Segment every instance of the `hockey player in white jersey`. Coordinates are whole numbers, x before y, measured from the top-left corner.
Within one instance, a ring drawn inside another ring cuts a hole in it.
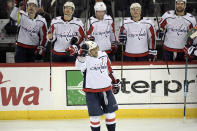
[[[195,17],[190,14],[185,12],[186,4],[187,1],[185,0],[175,0],[175,10],[167,11],[162,17],[160,21],[160,27],[164,32],[164,39],[163,48],[164,54],[163,58],[164,60],[173,61],[184,61],[184,53],[183,49],[187,42],[187,32],[196,25],[196,22]]]
[[[123,52],[124,56],[124,61],[146,61],[151,60],[155,61],[157,56],[156,46],[155,39],[155,27],[154,23],[150,20],[146,18],[143,18],[142,20],[141,13],[141,5],[138,3],[133,3],[132,5],[131,3],[130,9],[131,17],[125,18],[124,19],[120,24],[120,28],[119,41],[122,43],[126,42],[125,43],[125,51]]]
[[[75,61],[75,57],[70,54],[70,49],[72,48],[68,48],[73,44],[79,45],[83,40],[84,38],[83,24],[81,20],[75,17],[73,17],[74,9],[75,11],[75,6],[73,2],[68,1],[64,4],[63,13],[64,11],[64,16],[59,16],[55,18],[52,20],[50,30],[48,34],[48,39],[52,42],[54,42],[54,47],[52,51],[52,61],[55,62],[73,62]],[[73,43],[71,42],[73,41],[72,38],[74,37],[78,39],[78,40]]]
[[[92,131],[100,131],[100,116],[104,114],[106,118],[106,124],[108,131],[115,131],[116,123],[115,114],[114,112],[119,109],[118,108],[117,103],[113,94],[117,94],[119,91],[119,85],[120,81],[114,77],[113,72],[111,67],[111,63],[106,52],[102,51],[98,51],[99,49],[98,45],[95,42],[91,41],[86,41],[85,44],[87,45],[88,49],[88,54],[84,56],[84,57],[80,55],[82,53],[79,53],[79,55],[76,60],[76,66],[82,73],[84,78],[83,85],[83,90],[85,93],[86,97],[86,101],[90,118],[90,124]],[[83,48],[84,44],[79,52],[83,52]]]
[[[106,6],[104,2],[96,2],[94,6],[95,14],[95,16],[90,17],[88,21],[88,29],[87,36],[89,40],[93,40],[94,41],[98,44],[99,48],[99,50],[104,51],[109,55],[110,60],[112,60],[114,61],[113,53],[115,53],[117,49],[117,47],[114,43],[117,41],[116,39],[114,27],[114,23],[111,16],[107,15],[106,12]]]
[[[19,13],[19,3],[24,0],[15,0],[15,5],[16,5],[12,11],[10,17],[18,23],[19,30],[17,31],[19,32],[17,38],[16,47],[15,62],[34,62],[35,58],[35,55],[44,55],[44,50],[46,45],[47,27],[46,20],[41,16],[36,14],[38,5],[37,0],[28,0],[27,3],[26,12],[22,10],[21,9]]]

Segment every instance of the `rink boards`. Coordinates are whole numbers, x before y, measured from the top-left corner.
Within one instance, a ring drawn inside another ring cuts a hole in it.
[[[27,64],[0,64],[0,119],[6,120],[7,119],[71,119],[88,118],[88,113],[86,105],[84,93],[82,89],[83,78],[80,71],[76,70],[73,64],[63,64],[53,63],[51,71],[49,67],[49,63],[31,63]],[[123,76],[120,93],[115,96],[119,106],[119,109],[116,113],[118,118],[183,118],[184,94],[185,68],[185,63],[169,63],[169,68],[170,74],[168,74],[167,66],[165,62],[156,62],[154,63],[124,63],[123,70],[121,71],[121,63],[113,63],[112,67],[117,78],[121,79],[121,73]],[[189,118],[197,118],[197,62],[189,63],[188,71],[187,69],[188,79],[187,102],[186,106],[187,112],[186,116]],[[51,81],[49,80],[51,75]]]

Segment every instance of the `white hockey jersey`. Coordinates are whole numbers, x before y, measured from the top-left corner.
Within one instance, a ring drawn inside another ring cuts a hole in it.
[[[31,19],[28,17],[28,13],[21,10],[20,12],[19,19],[19,32],[17,40],[17,45],[20,46],[27,48],[35,48],[39,45],[46,46],[47,38],[47,26],[45,18],[39,15],[37,15],[35,19]],[[18,9],[19,8],[15,7],[14,8],[12,11],[10,16],[13,20],[18,21]]]
[[[125,50],[124,55],[131,57],[140,57],[147,56],[148,54],[148,50],[151,50],[156,49],[155,37],[156,32],[154,23],[150,20],[146,18],[143,19],[137,22],[133,21],[130,16],[129,18],[124,18],[124,22],[123,25],[121,21],[120,26],[120,33],[122,33],[126,34],[127,38]]]
[[[78,44],[79,44],[83,41],[84,37],[83,23],[82,22],[80,19],[73,17],[72,20],[68,21],[64,21],[63,17],[59,16],[59,17],[54,18],[51,23],[50,32],[51,30],[53,34],[53,38],[52,42],[55,42],[53,51],[57,52],[55,53],[60,55],[63,52],[71,45],[70,42],[70,41],[73,37],[77,37],[78,39]]]
[[[166,12],[162,17],[160,21],[160,26],[165,32],[164,45],[164,49],[169,50],[167,51],[179,52],[183,52],[183,50],[182,50],[186,44],[187,37],[186,36],[188,31],[196,25],[196,23],[195,16],[194,18],[191,14],[187,13],[183,16],[178,16],[176,15],[174,10],[173,10]]]
[[[105,14],[103,20],[99,20],[96,18],[92,16],[88,21],[88,30],[87,34],[88,36],[92,36],[95,37],[95,41],[98,45],[99,46],[99,50],[104,51],[110,51],[111,49],[111,43],[114,41],[116,41],[115,31],[114,28],[114,24],[112,19],[111,16]]]
[[[99,51],[98,52],[98,57],[92,57],[88,55],[86,56],[84,61],[79,61],[81,60],[76,59],[76,63],[75,64],[78,70],[79,69],[83,73],[84,79],[84,84],[83,91],[88,92],[101,92],[109,90],[112,88],[111,85],[112,80],[111,79],[109,75],[110,72],[112,72],[111,65],[111,63],[106,53],[107,52]]]

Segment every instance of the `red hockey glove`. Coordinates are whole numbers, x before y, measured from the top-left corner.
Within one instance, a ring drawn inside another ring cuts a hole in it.
[[[65,50],[67,55],[73,56],[77,54],[78,53],[78,49],[77,45],[72,45]]]
[[[118,93],[120,89],[120,81],[121,80],[117,79],[113,82],[112,83],[112,90],[114,94],[118,94]]]

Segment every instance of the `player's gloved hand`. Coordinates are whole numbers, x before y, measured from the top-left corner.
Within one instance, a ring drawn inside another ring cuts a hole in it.
[[[35,59],[40,60],[41,60],[45,53],[46,48],[43,46],[37,46],[37,47],[34,53],[35,55]]]
[[[95,37],[93,36],[88,36],[88,40],[91,41],[95,41]]]
[[[121,80],[117,79],[116,80],[112,82],[112,90],[114,94],[117,94],[119,92],[120,88],[120,81]]]
[[[118,49],[118,47],[116,43],[117,43],[119,42],[116,41],[112,42],[111,47],[111,49],[112,53],[116,53]]]
[[[33,53],[38,54],[40,54],[38,55],[44,56],[44,54],[45,50],[46,50],[44,46],[37,46],[36,51]]]
[[[161,28],[157,30],[157,34],[158,38],[161,38],[159,39],[163,38],[164,34],[164,32],[162,28]]]
[[[88,46],[85,44],[83,44],[78,52],[78,56],[85,57],[88,52]]]
[[[24,4],[23,0],[14,0],[15,6],[17,7],[25,5]]]
[[[73,56],[77,54],[78,53],[78,49],[77,45],[72,45],[65,50],[67,55]]]
[[[77,45],[78,39],[77,37],[72,37],[70,41],[70,44],[73,45]]]
[[[120,33],[119,36],[119,41],[122,42],[126,42],[127,38],[126,34],[122,33]]]
[[[188,47],[187,45],[186,47],[185,45],[184,50],[185,55],[192,56],[190,55],[194,55],[195,50],[196,52],[196,47],[192,46]]]
[[[152,62],[156,61],[157,57],[157,50],[149,50],[149,61],[154,61]]]

